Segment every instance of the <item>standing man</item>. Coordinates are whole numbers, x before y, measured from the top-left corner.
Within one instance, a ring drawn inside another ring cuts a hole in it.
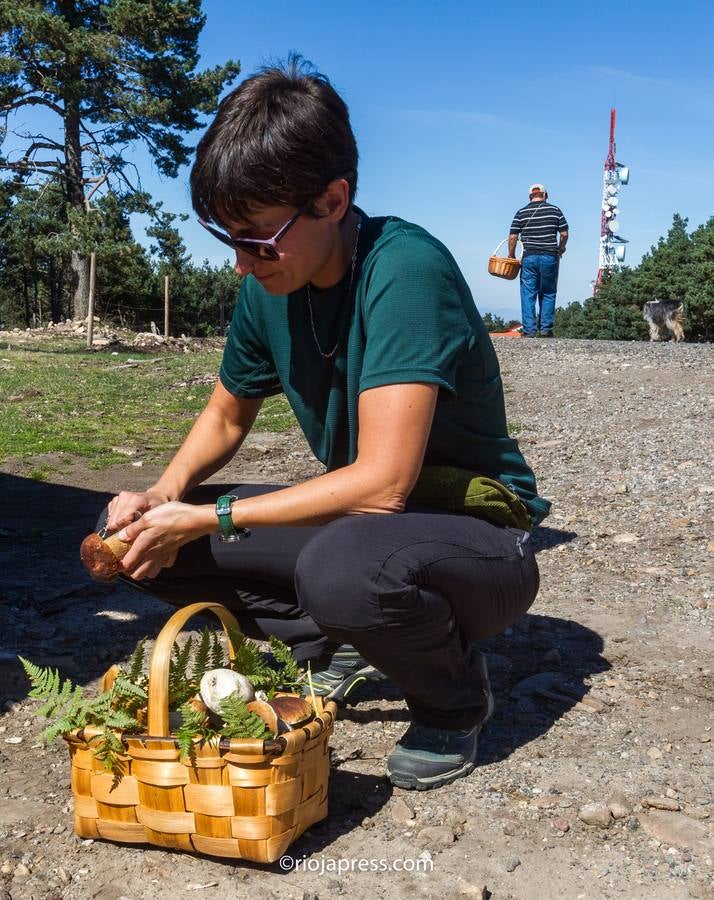
[[[516,246],[519,236],[524,248],[520,276],[520,289],[523,332],[524,337],[553,337],[553,329],[560,256],[564,254],[568,238],[568,224],[560,208],[547,202],[548,194],[544,185],[536,183],[531,186],[529,192],[529,203],[515,214],[510,230],[508,245],[509,257],[515,258]],[[536,318],[536,298],[539,305],[538,314]]]

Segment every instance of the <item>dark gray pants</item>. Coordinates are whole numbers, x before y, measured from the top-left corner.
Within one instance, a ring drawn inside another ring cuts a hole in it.
[[[173,568],[139,586],[176,605],[207,600],[223,603],[235,612],[246,634],[259,638],[271,633],[292,646],[298,659],[313,659],[342,643],[349,643],[400,687],[415,720],[434,727],[467,728],[479,722],[485,712],[486,698],[473,642],[497,635],[526,612],[537,595],[539,576],[529,534],[467,516],[423,510],[402,513],[346,516],[322,527],[280,527],[256,529],[248,540],[222,544],[214,535],[183,547]],[[221,485],[205,485],[188,495],[187,502],[207,503],[232,490],[244,497],[276,490],[278,486],[244,485],[231,489]]]

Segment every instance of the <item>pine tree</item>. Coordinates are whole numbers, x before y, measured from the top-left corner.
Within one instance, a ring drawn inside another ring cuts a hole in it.
[[[67,228],[74,241],[70,254],[74,316],[86,316],[88,268],[87,253],[93,248],[82,241],[82,220],[88,215],[94,194],[109,187],[127,193],[137,190],[125,152],[129,144],[145,143],[160,173],[172,178],[189,159],[191,148],[184,143],[184,134],[201,127],[200,114],[214,112],[221,90],[237,76],[240,65],[234,61],[197,73],[199,35],[205,22],[200,0],[0,0],[0,117],[12,116],[18,111],[38,106],[57,117],[58,130],[48,129],[45,134],[17,135],[25,142],[21,158],[0,158],[0,168],[14,172],[19,178],[49,177],[62,185],[67,211]]]

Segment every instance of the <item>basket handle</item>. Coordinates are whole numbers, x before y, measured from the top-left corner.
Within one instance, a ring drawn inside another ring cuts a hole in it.
[[[229,629],[240,632],[239,623],[230,611],[220,604],[212,602],[197,602],[177,610],[166,623],[157,637],[149,665],[148,734],[152,736],[169,736],[169,714],[168,691],[171,653],[175,640],[188,620],[196,614],[209,610],[216,615],[220,621],[228,641],[229,656],[232,663],[235,657],[235,649],[230,638]]]
[[[507,242],[509,236],[500,242],[493,252],[492,256],[497,256],[498,252],[503,244]],[[517,244],[521,244],[521,256],[523,251],[523,245],[519,237],[517,240]]]

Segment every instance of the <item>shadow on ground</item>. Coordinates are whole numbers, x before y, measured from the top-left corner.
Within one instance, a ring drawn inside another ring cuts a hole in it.
[[[52,665],[79,683],[87,683],[102,674],[111,664],[129,654],[141,637],[156,635],[174,608],[124,586],[92,583],[79,562],[78,549],[82,539],[94,526],[98,515],[111,496],[108,492],[41,482],[0,473],[0,571],[4,572],[0,592],[0,703],[23,698],[28,684],[15,659],[18,653],[42,665]],[[482,757],[499,758],[542,733],[587,693],[585,678],[609,667],[600,654],[604,645],[600,636],[574,621],[528,615],[509,632],[483,643],[499,707],[482,742]],[[401,699],[394,686],[372,687],[364,686],[361,706],[344,711],[345,716],[361,722],[376,718],[408,721],[405,709],[381,709],[374,701]],[[575,539],[575,533],[541,526],[534,531],[534,541],[540,551]],[[548,672],[554,673],[512,698],[510,693],[526,678]]]

